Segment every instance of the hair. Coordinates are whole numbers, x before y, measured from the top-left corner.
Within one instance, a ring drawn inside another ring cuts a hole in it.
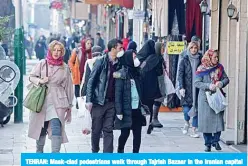
[[[197,48],[197,50],[199,50],[199,46],[197,42],[195,41],[191,41],[188,46],[188,50],[189,50],[194,46],[198,47]]]
[[[109,41],[107,46],[108,48],[109,53],[110,52],[112,48],[116,48],[118,44],[123,44],[123,42],[121,40],[117,39],[113,39]]]
[[[102,35],[98,32],[98,33],[95,34],[99,36],[100,36]]]
[[[58,45],[62,48],[62,56],[66,55],[65,54],[65,49],[64,45],[60,42],[56,40],[52,41],[49,45],[49,50],[52,52],[53,51],[55,46]]]

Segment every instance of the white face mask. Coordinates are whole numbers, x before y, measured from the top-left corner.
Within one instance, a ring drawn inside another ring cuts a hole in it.
[[[140,66],[140,62],[138,58],[135,58],[134,61],[134,67],[139,67]]]
[[[121,51],[117,53],[117,58],[119,58],[123,56],[124,54],[124,50]]]

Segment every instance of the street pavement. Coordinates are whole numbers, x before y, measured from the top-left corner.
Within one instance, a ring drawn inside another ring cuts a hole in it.
[[[165,113],[160,113],[159,118],[162,123],[164,127],[160,129],[156,129],[149,135],[146,134],[147,127],[143,127],[142,134],[142,141],[140,151],[142,153],[150,152],[153,153],[161,153],[165,152],[180,153],[197,153],[204,152],[204,142],[202,136],[199,138],[192,138],[188,135],[183,135],[181,129],[184,124],[183,118],[183,114],[180,112],[167,112]],[[0,128],[0,165],[10,166],[15,165],[20,165],[20,153],[35,152],[35,141],[27,137],[28,126],[29,112],[28,110],[24,109],[23,116],[23,123],[18,124],[14,124],[13,119],[13,115],[10,123],[4,126],[4,128]],[[82,134],[81,130],[82,126],[82,119],[77,117],[77,110],[73,107],[73,119],[71,124],[67,124],[66,129],[67,134],[69,139],[69,143],[62,145],[61,152],[66,153],[72,152],[77,153],[84,153],[91,152],[90,139],[90,135],[86,136]],[[126,145],[125,152],[132,153],[132,133],[129,138]],[[222,151],[218,153],[229,152],[237,152],[232,148],[222,143],[220,143],[222,147]],[[27,73],[29,73],[34,65],[37,63],[37,60],[28,60],[27,65]],[[114,152],[116,152],[117,146],[118,136],[120,135],[120,131],[114,131]],[[45,148],[44,152],[51,152],[51,147],[50,149],[51,143],[48,139]],[[24,84],[27,85],[27,76],[24,76]],[[24,89],[24,95],[28,92]],[[101,151],[102,149],[102,138],[101,140]],[[213,152],[216,152],[215,149],[212,149]]]

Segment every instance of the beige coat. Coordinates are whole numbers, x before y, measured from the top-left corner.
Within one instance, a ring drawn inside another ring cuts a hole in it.
[[[63,143],[69,142],[68,141],[65,131],[65,120],[66,110],[70,108],[72,108],[72,103],[74,95],[72,80],[70,71],[68,66],[64,63],[64,65],[62,66],[56,66],[48,65],[48,76],[49,80],[47,84],[48,87],[47,94],[42,110],[40,113],[30,112],[29,128],[28,135],[31,138],[38,140],[41,132],[41,130],[44,125],[44,123],[46,115],[46,110],[48,106],[47,101],[52,101],[56,110],[57,115],[59,118],[61,122],[62,126],[62,131]],[[31,73],[29,78],[30,82],[36,85],[40,84],[39,83],[40,77],[40,73],[42,78],[46,76],[46,62],[47,61],[43,60],[40,63],[35,66]],[[51,135],[51,131],[50,126],[49,124],[48,130],[49,138]]]

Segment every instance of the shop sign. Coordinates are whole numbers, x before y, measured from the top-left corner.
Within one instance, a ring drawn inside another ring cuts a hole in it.
[[[168,55],[173,54],[179,54],[183,52],[185,48],[185,44],[182,40],[182,42],[178,41],[168,41],[167,44],[167,53]]]
[[[144,15],[145,15],[144,11],[136,10],[134,10],[133,13],[133,19],[144,19]]]

